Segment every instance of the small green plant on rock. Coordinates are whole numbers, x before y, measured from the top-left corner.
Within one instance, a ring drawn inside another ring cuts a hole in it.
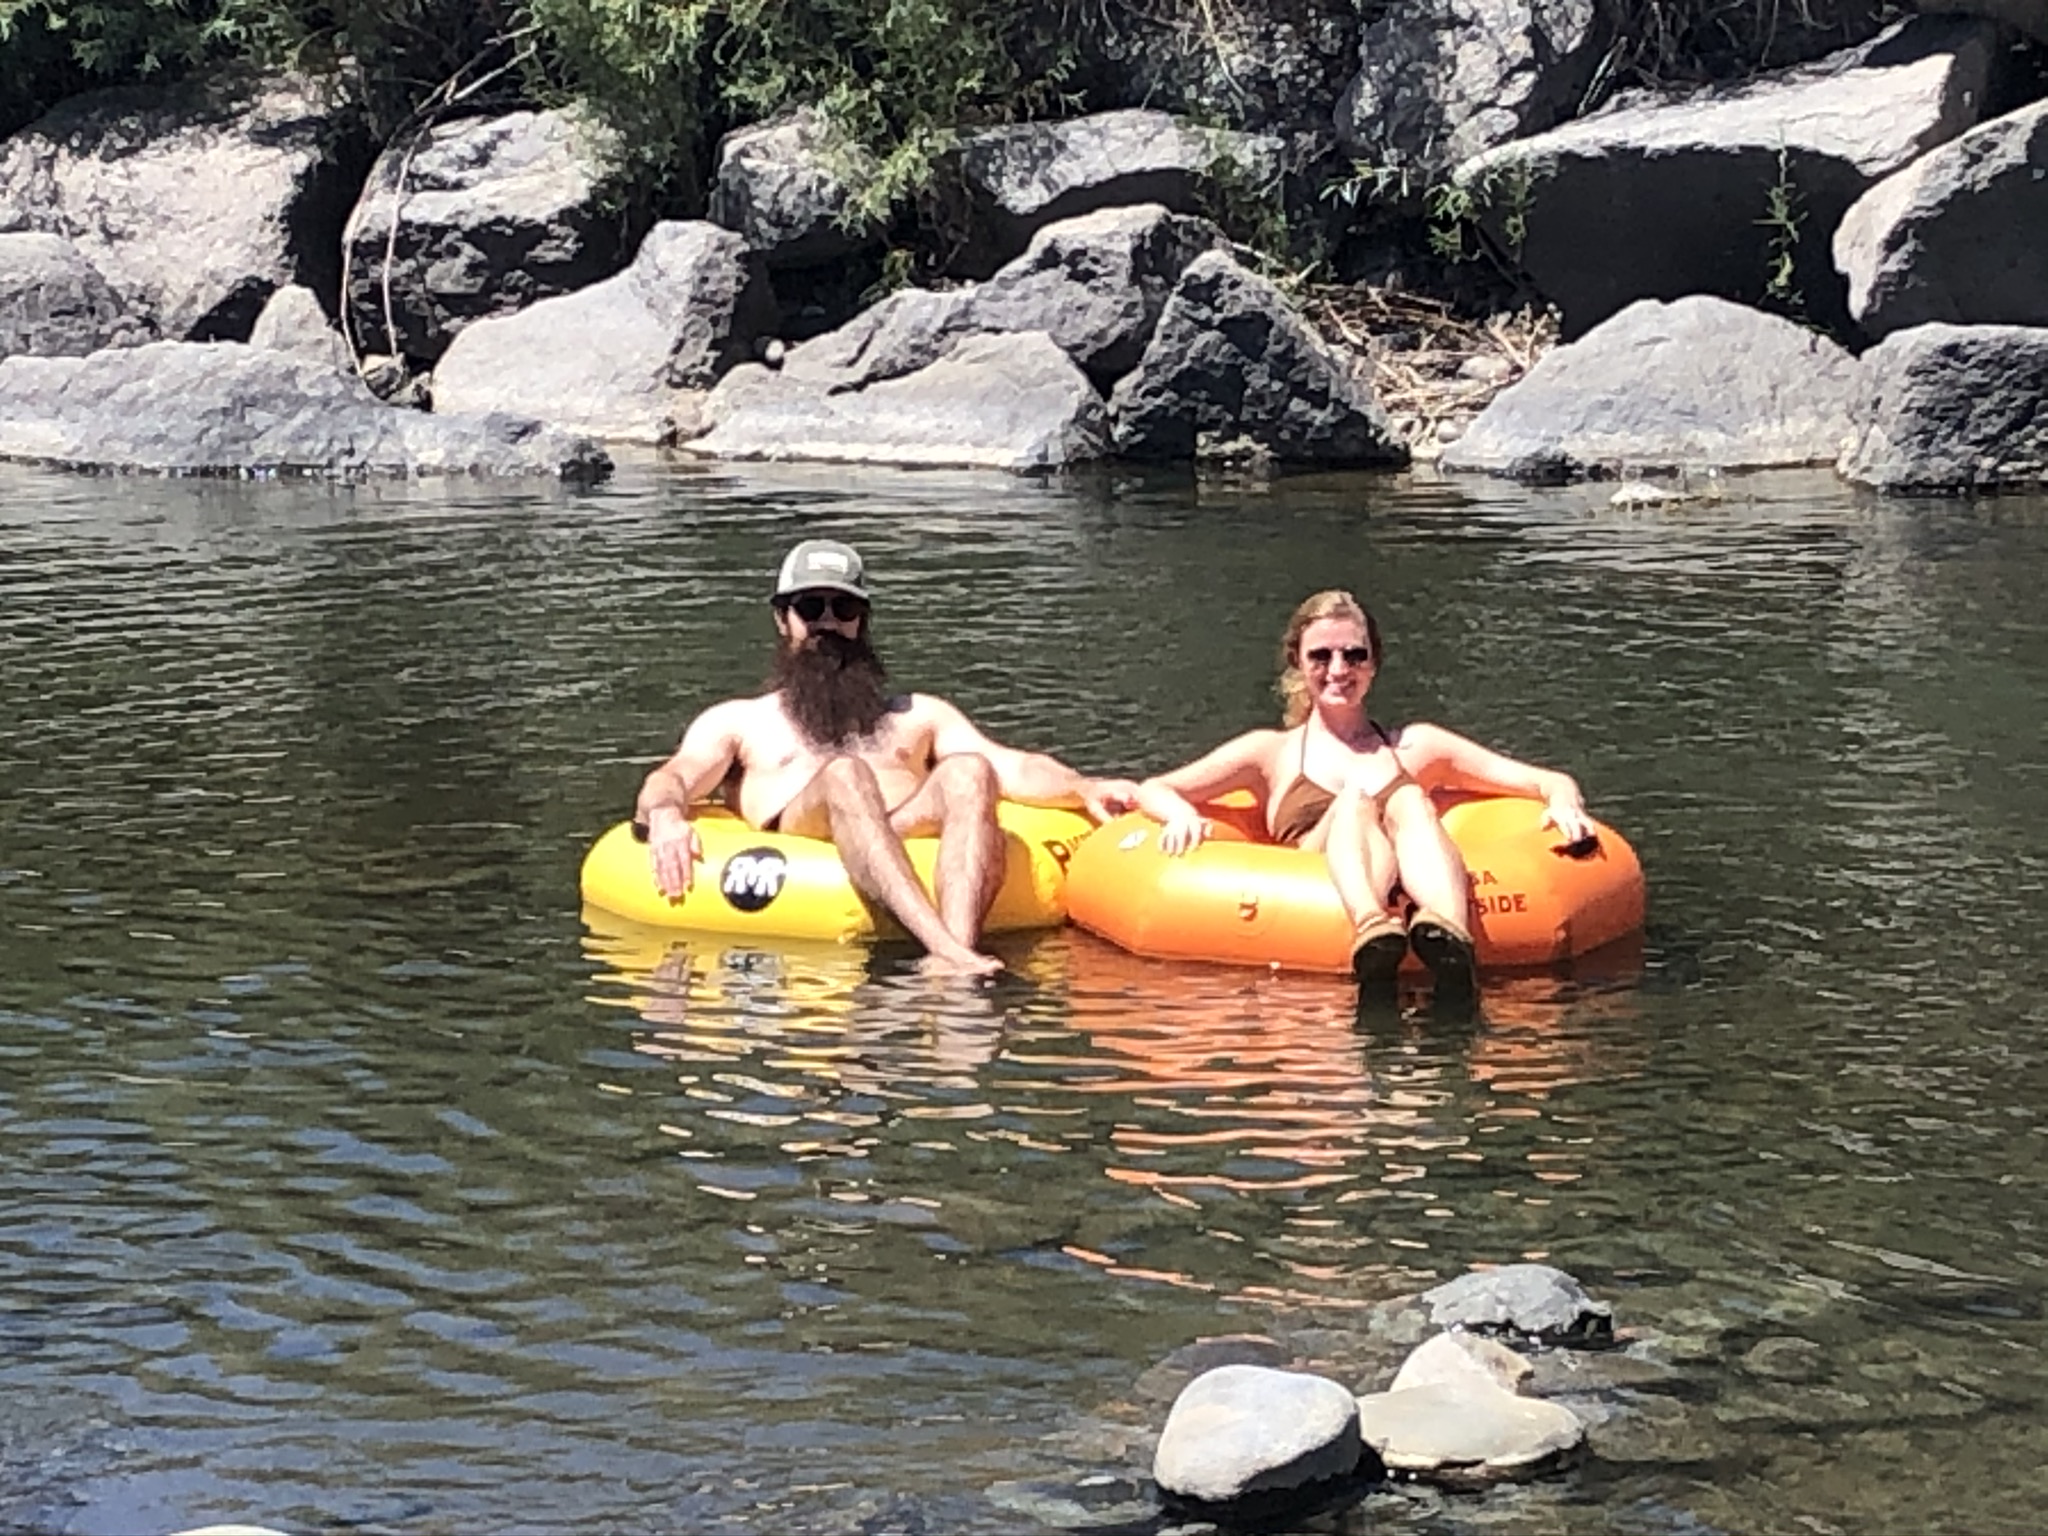
[[[1798,284],[1797,257],[1804,217],[1799,192],[1791,174],[1789,150],[1781,145],[1777,155],[1777,176],[1766,192],[1766,212],[1758,222],[1766,231],[1766,265],[1763,299],[1767,306],[1796,319],[1803,311],[1803,297]]]

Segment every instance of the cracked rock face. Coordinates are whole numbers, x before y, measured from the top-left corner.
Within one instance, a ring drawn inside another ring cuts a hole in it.
[[[118,296],[125,315],[152,335],[175,340],[245,340],[271,293],[296,281],[333,293],[338,279],[339,235],[347,206],[340,163],[353,152],[344,114],[308,83],[285,79],[246,86],[137,88],[87,93],[67,101],[0,146],[0,231],[35,231],[68,239]]]

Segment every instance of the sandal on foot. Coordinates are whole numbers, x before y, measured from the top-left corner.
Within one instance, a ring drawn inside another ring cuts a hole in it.
[[[1417,912],[1409,926],[1409,939],[1417,956],[1433,973],[1439,994],[1454,993],[1463,996],[1476,995],[1478,983],[1475,951],[1472,937],[1464,928],[1449,919],[1425,909]]]
[[[1391,982],[1407,953],[1409,944],[1408,931],[1399,919],[1388,913],[1379,913],[1365,919],[1356,926],[1352,954],[1352,973],[1360,983],[1375,984]]]

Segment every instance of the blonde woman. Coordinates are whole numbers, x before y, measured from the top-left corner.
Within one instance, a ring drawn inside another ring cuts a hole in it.
[[[1389,985],[1410,945],[1435,976],[1439,997],[1477,992],[1467,870],[1435,813],[1430,791],[1456,790],[1525,796],[1545,802],[1546,820],[1569,843],[1593,832],[1578,784],[1567,774],[1517,761],[1434,724],[1416,723],[1388,730],[1367,713],[1367,696],[1385,657],[1380,631],[1372,615],[1347,591],[1318,592],[1295,609],[1283,636],[1278,690],[1284,702],[1283,727],[1249,731],[1184,766],[1141,784],[1137,806],[1162,823],[1161,848],[1176,856],[1197,847],[1210,830],[1197,805],[1238,789],[1255,793],[1273,841],[1323,852],[1335,890],[1354,926],[1353,971],[1362,984]]]

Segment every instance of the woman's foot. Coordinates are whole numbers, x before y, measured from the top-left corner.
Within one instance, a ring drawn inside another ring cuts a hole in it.
[[[1476,955],[1472,936],[1460,925],[1437,913],[1423,909],[1416,912],[1408,927],[1408,938],[1416,954],[1434,975],[1436,995],[1440,1002],[1476,998],[1478,990]]]
[[[1356,924],[1352,954],[1352,973],[1362,987],[1383,988],[1390,987],[1409,948],[1409,932],[1398,917],[1382,911],[1368,917]]]

